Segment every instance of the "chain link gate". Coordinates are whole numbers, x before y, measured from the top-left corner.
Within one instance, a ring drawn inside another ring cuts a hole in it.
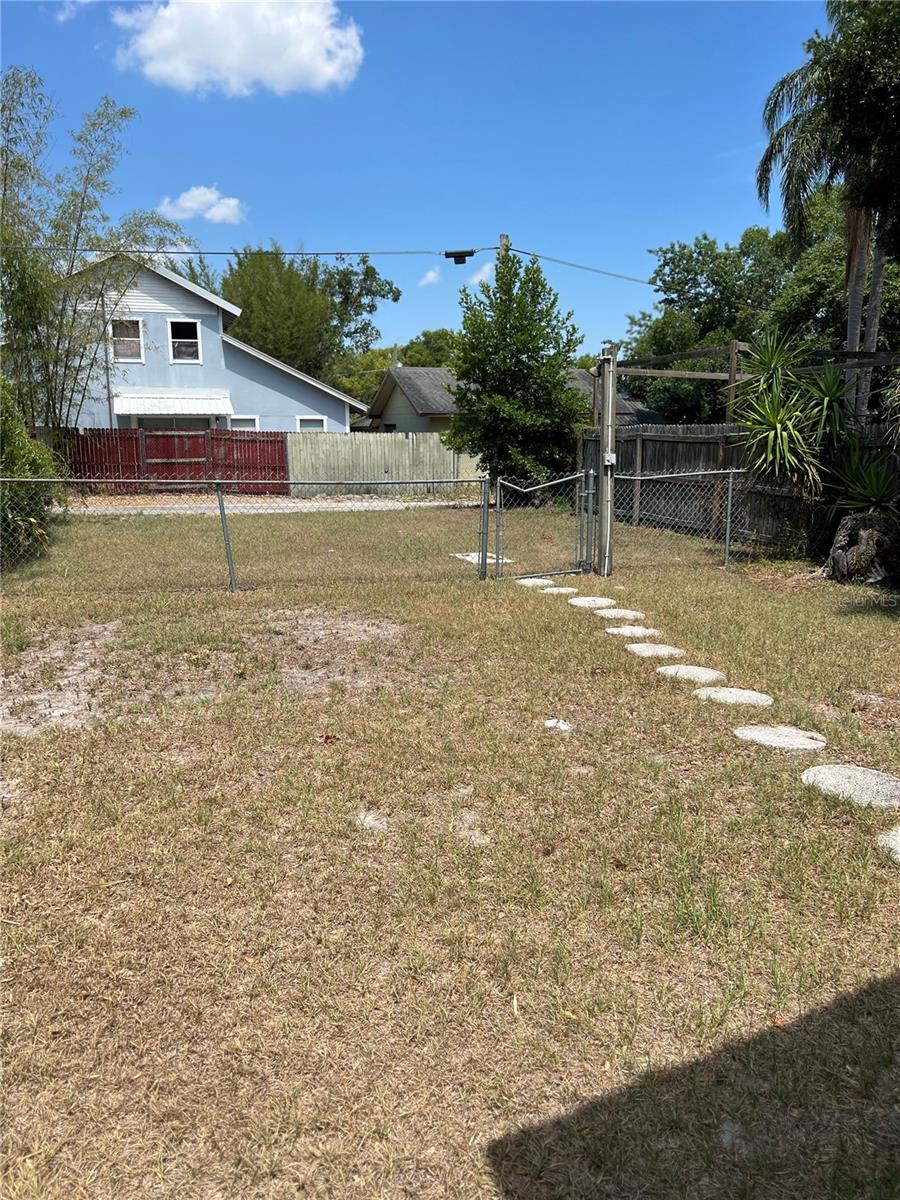
[[[500,478],[495,482],[493,504],[493,554],[489,556],[489,498],[483,499],[481,576],[486,577],[489,558],[493,558],[494,577],[522,578],[582,573],[592,570],[597,512],[595,473],[591,470],[536,483],[527,483]]]

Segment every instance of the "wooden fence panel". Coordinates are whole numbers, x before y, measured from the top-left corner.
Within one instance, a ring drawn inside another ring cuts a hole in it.
[[[295,433],[286,435],[289,479],[311,482],[365,481],[365,486],[346,489],[351,492],[371,493],[376,481],[447,480],[478,477],[477,460],[469,455],[459,455],[445,446],[438,432],[390,433],[352,432],[345,434]],[[296,495],[311,493],[316,489],[292,487],[291,492]]]

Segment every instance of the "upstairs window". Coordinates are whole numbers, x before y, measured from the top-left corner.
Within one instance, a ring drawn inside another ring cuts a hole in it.
[[[170,359],[171,363],[182,362],[201,362],[200,341],[200,329],[199,322],[192,320],[170,320],[169,324],[170,340]]]
[[[142,322],[138,319],[116,319],[111,322],[113,361],[124,363],[140,363],[144,362],[142,334]]]

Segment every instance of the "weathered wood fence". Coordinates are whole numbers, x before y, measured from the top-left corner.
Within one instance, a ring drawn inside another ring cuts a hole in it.
[[[422,480],[452,480],[480,476],[477,461],[472,455],[459,454],[447,448],[437,432],[352,432],[345,434],[295,433],[286,435],[288,475],[292,481],[364,481],[365,485],[347,491],[372,492],[370,484]],[[291,491],[299,496],[311,489],[294,486]]]

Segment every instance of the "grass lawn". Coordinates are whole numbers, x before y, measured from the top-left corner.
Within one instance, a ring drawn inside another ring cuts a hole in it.
[[[875,845],[895,816],[828,799],[799,784],[810,761],[736,741],[734,724],[769,720],[824,732],[830,745],[820,758],[900,773],[900,609],[802,575],[803,565],[719,569],[677,536],[636,529],[624,536],[659,538],[661,569],[629,570],[624,537],[615,578],[574,582],[639,610],[693,661],[726,671],[730,683],[773,693],[777,706],[765,712],[706,705],[632,655],[589,613],[508,582],[482,584],[449,553],[476,549],[477,512],[457,510],[441,533],[404,513],[234,517],[235,552],[242,581],[278,585],[240,593],[164,591],[170,581],[220,588],[223,571],[214,518],[155,518],[70,520],[46,561],[10,577],[3,608],[11,716],[25,736],[5,737],[6,1027],[5,1195],[15,1198],[414,1198],[897,1197],[897,920],[900,871]],[[548,716],[573,723],[569,736],[543,730]]]

